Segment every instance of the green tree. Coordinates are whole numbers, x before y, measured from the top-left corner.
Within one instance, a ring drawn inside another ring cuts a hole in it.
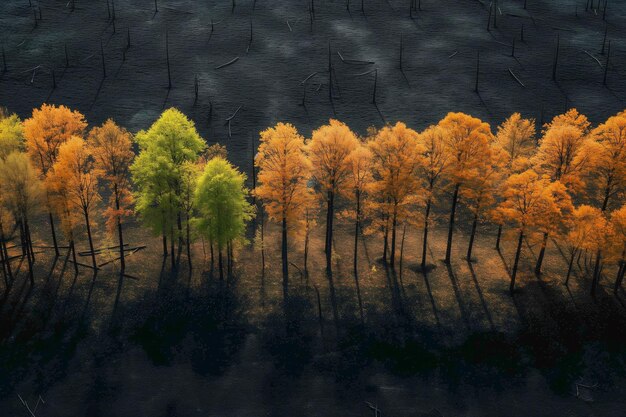
[[[185,162],[196,162],[199,155],[207,146],[197,132],[194,123],[178,110],[172,108],[163,112],[157,121],[146,131],[141,131],[134,137],[139,147],[139,153],[131,167],[131,175],[136,188],[134,196],[136,201],[136,210],[144,223],[156,234],[162,234],[164,255],[167,256],[167,237],[169,233],[172,269],[176,266],[175,240],[178,236],[180,249],[182,234],[182,227]]]
[[[0,159],[4,160],[10,153],[17,151],[25,151],[25,146],[24,131],[22,122],[16,114],[9,115],[5,109],[0,108]]]
[[[217,245],[220,280],[224,277],[223,258],[223,250],[234,241],[243,240],[247,222],[254,217],[254,207],[248,203],[247,198],[249,191],[245,186],[246,176],[241,173],[228,162],[220,157],[215,157],[207,163],[198,181],[194,202],[198,215],[194,220],[199,231]]]

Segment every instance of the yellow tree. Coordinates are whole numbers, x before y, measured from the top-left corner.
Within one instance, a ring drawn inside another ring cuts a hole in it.
[[[101,172],[109,190],[109,203],[105,213],[107,229],[111,235],[115,229],[118,235],[120,267],[122,275],[125,270],[125,256],[123,232],[123,224],[125,219],[132,214],[132,197],[130,183],[130,167],[134,158],[134,153],[132,147],[132,135],[125,129],[117,125],[113,120],[109,119],[102,126],[93,128],[90,132],[88,141],[89,153],[94,156],[95,168]]]
[[[568,268],[564,285],[568,285],[575,257],[582,250],[593,250],[595,243],[599,238],[604,239],[601,234],[606,232],[606,221],[600,209],[587,205],[582,205],[575,208],[572,214],[567,233],[565,237],[569,247],[569,255]]]
[[[424,272],[426,269],[429,226],[432,205],[435,199],[435,191],[440,181],[446,174],[450,164],[451,156],[447,151],[446,133],[444,129],[439,126],[431,126],[419,135],[419,141],[424,149],[424,163],[422,175],[424,177],[426,185],[425,189],[426,199],[424,218],[424,225],[422,245],[421,267]]]
[[[347,214],[355,220],[354,238],[353,269],[356,277],[358,274],[358,237],[362,228],[363,214],[363,206],[367,193],[367,189],[372,180],[372,154],[368,147],[364,144],[360,144],[348,155],[349,174],[347,178],[347,185],[343,191],[344,195],[354,204],[354,211]]]
[[[552,183],[547,176],[539,176],[534,170],[528,170],[522,173],[511,175],[506,182],[503,195],[503,199],[498,208],[504,218],[514,226],[519,232],[513,267],[511,273],[510,292],[514,291],[516,278],[523,241],[526,234],[545,223],[546,212],[558,214],[560,210],[559,206],[555,200],[555,194],[561,195],[563,188],[562,184]]]
[[[97,270],[97,266],[91,228],[91,216],[100,197],[98,193],[98,182],[102,175],[102,171],[96,167],[94,157],[90,148],[82,138],[74,136],[60,146],[58,156],[49,174],[49,180],[54,190],[60,194],[64,200],[62,209],[80,212],[84,218],[88,239],[93,268]]]
[[[45,104],[39,109],[34,109],[31,117],[24,121],[24,134],[26,141],[27,151],[42,180],[46,180],[49,172],[56,161],[60,146],[73,136],[83,137],[87,124],[83,115],[77,111],[73,111],[66,107]],[[56,257],[59,255],[58,247],[52,212],[49,207],[48,214]]]
[[[537,153],[533,159],[536,171],[549,176],[552,181],[559,181],[567,187],[570,193],[574,194],[584,189],[584,178],[588,170],[592,167],[596,147],[588,134],[589,123],[585,116],[579,114],[576,110],[572,109],[563,115],[556,116],[551,123],[546,125],[543,136],[540,141]],[[545,231],[535,269],[536,274],[540,274],[550,231]]]
[[[6,213],[11,213],[15,222],[20,226],[22,238],[22,247],[28,261],[30,282],[34,285],[33,264],[35,260],[31,236],[30,219],[38,212],[42,191],[42,186],[37,174],[26,154],[22,152],[13,152],[0,161],[0,203],[4,207],[0,207],[0,223],[2,223],[2,217],[6,218]],[[7,252],[4,246],[4,230],[0,224],[0,237],[3,241],[0,245],[0,252]],[[10,267],[7,254],[6,261],[10,273]]]
[[[592,174],[591,189],[598,192],[602,212],[606,211],[612,199],[624,191],[626,183],[626,111],[611,117],[604,123],[597,127],[592,133],[593,139],[597,145],[596,149],[597,151]]]
[[[326,237],[325,242],[326,268],[329,273],[332,269],[332,249],[335,200],[338,194],[342,191],[351,170],[348,160],[349,155],[359,144],[357,137],[344,123],[331,119],[328,124],[313,131],[311,140],[306,145],[312,168],[311,174],[317,185],[317,189],[326,203]]]
[[[498,127],[494,143],[507,153],[506,167],[510,173],[517,173],[527,168],[530,159],[533,155],[536,149],[536,141],[535,137],[536,131],[534,119],[523,119],[519,113],[514,113]]]
[[[618,258],[619,262],[618,267],[619,265],[614,287],[614,291],[616,294],[622,284],[624,276],[626,272],[626,204],[611,213],[610,220],[610,226],[611,230],[610,239],[612,249],[619,252]]]
[[[519,173],[527,169],[530,165],[530,160],[536,150],[536,141],[535,137],[536,131],[534,119],[523,119],[519,113],[514,113],[501,124],[498,128],[493,147],[505,153],[506,159],[504,169],[508,175],[515,173]],[[500,250],[500,244],[503,220],[498,210],[493,210],[490,214],[492,219],[498,226],[496,242],[496,250]],[[501,195],[503,190],[499,189],[497,194]]]
[[[310,162],[306,155],[304,139],[297,131],[295,127],[289,124],[279,123],[275,126],[260,132],[260,144],[255,163],[258,169],[258,184],[254,192],[264,203],[264,208],[268,214],[270,219],[281,224],[282,241],[281,248],[283,288],[284,300],[288,297],[289,274],[288,267],[288,231],[301,220],[309,200],[310,193],[307,184],[311,168]]]
[[[496,195],[498,190],[502,185],[502,181],[506,174],[505,166],[508,160],[508,154],[495,145],[490,154],[490,159],[477,166],[478,175],[473,176],[460,191],[461,196],[473,216],[469,242],[466,259],[471,262],[472,258],[472,253],[478,222],[485,218],[491,211],[496,202]]]
[[[446,176],[453,188],[453,194],[450,215],[445,262],[450,263],[453,234],[460,188],[478,176],[480,171],[479,167],[491,159],[491,149],[489,145],[493,137],[489,124],[463,113],[449,113],[444,119],[439,122],[439,126],[444,129],[445,133],[446,150],[450,156],[450,163]]]
[[[3,160],[11,153],[17,151],[21,152],[25,150],[25,144],[23,124],[19,117],[15,114],[9,114],[5,109],[0,107],[0,159]]]
[[[422,186],[418,178],[418,171],[424,164],[424,148],[419,141],[417,132],[409,128],[403,122],[398,122],[393,126],[387,126],[381,129],[373,138],[368,141],[368,147],[372,155],[372,181],[369,188],[369,193],[375,200],[374,204],[387,220],[388,224],[385,233],[385,242],[383,258],[386,262],[387,238],[390,229],[391,234],[390,257],[389,264],[393,267],[395,263],[397,224],[407,219],[413,206],[419,202],[418,193]]]

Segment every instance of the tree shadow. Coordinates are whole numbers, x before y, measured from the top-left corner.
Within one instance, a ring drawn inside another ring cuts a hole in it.
[[[468,318],[468,314],[465,307],[463,302],[461,296],[456,277],[454,273],[450,264],[446,263],[446,267],[450,281],[452,285],[455,296],[458,304],[461,317],[466,329],[469,330],[470,328],[470,324]]]
[[[488,307],[481,288],[478,282],[472,263],[468,261],[468,267],[473,281],[481,302],[484,311],[489,323],[491,331],[495,331],[495,328],[491,314]]]

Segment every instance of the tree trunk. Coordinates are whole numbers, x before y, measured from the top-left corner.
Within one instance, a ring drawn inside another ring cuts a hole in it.
[[[306,279],[307,277],[307,280],[309,275],[308,270],[308,250],[309,246],[310,232],[307,225],[307,229],[305,234],[304,251],[304,273]]]
[[[120,210],[120,204],[118,187],[116,183],[114,187],[116,210],[118,214],[117,217],[117,224],[118,234],[119,248],[120,262],[121,272],[123,275],[126,267],[125,260],[125,256],[123,234],[123,230],[122,225],[121,218],[119,214]],[[165,241],[164,241],[164,248],[166,252],[167,248]]]
[[[471,262],[471,259],[473,247],[475,236],[477,225],[478,216],[479,215],[475,214],[472,225],[468,249],[467,254],[467,258],[468,262]]]
[[[503,227],[500,223],[500,225],[498,225],[498,229],[496,243],[495,249],[498,251],[500,251],[500,246],[501,236]]]
[[[358,237],[360,225],[360,210],[361,212],[360,203],[360,193],[358,190],[355,192],[356,200],[356,216],[354,236],[354,245],[353,264],[353,268],[355,276],[358,274]]]
[[[522,247],[523,239],[524,235],[524,231],[520,230],[516,252],[514,263],[511,276],[510,289],[510,291],[511,295],[514,291],[515,287],[515,283],[518,266]]]
[[[29,223],[27,218],[25,216],[24,220],[25,230],[25,238],[29,253],[33,263],[35,262],[35,258],[34,251],[32,243],[32,235],[30,229]]]
[[[536,276],[541,274],[542,265],[545,254],[545,252],[549,235],[546,231],[543,236],[543,238],[541,247],[536,264],[535,268],[535,272]]]
[[[71,239],[69,244],[72,255],[72,258],[74,266],[75,274],[78,274],[78,264],[76,254],[75,245],[74,240],[72,235],[71,238]]]
[[[448,232],[446,254],[445,259],[445,263],[450,264],[452,244],[453,235],[455,220],[455,216],[456,208],[458,200],[458,196],[460,185],[458,182],[455,186],[453,195],[451,211],[450,215],[449,228]]]
[[[404,223],[403,228],[401,240],[400,250],[399,271],[399,276],[401,284],[402,284],[403,266],[403,256],[405,239],[406,231],[406,223]]]
[[[53,244],[55,252],[55,256],[58,257],[59,255],[59,251],[56,234],[53,216],[51,212],[48,212],[51,229],[51,232],[53,240]]]
[[[571,254],[570,260],[569,260],[567,273],[565,283],[566,287],[568,285],[572,270],[575,257],[578,250],[577,248],[574,248]]]
[[[88,210],[84,208],[84,213],[86,228],[87,229],[88,241],[91,254],[93,269],[94,267],[94,272],[97,268],[96,257],[95,255],[93,243],[91,230]]]
[[[175,269],[176,265],[176,258],[174,232],[174,227],[172,224],[170,227],[170,247],[171,265],[172,271]]]
[[[326,242],[326,269],[330,274],[332,270],[332,247],[333,231],[334,209],[334,192],[330,191],[328,194],[327,209],[327,219]]]
[[[388,219],[385,215],[384,218],[384,240],[383,259],[383,263],[387,264],[388,243],[389,234]]]
[[[11,266],[10,259],[6,245],[6,238],[4,232],[2,223],[0,221],[0,249],[3,253],[3,256],[5,261],[6,271],[9,279],[12,284],[14,278]]]
[[[282,269],[283,287],[283,291],[284,301],[286,301],[288,297],[288,281],[289,277],[288,264],[288,247],[287,220],[285,216],[283,216],[282,221],[282,246],[281,250],[282,260]]]
[[[425,271],[426,266],[427,254],[427,250],[429,226],[429,216],[432,202],[431,198],[429,198],[426,205],[424,225],[423,241],[422,252],[422,256],[421,265],[422,271]]]
[[[591,295],[595,295],[595,293],[599,284],[601,274],[600,269],[602,254],[601,250],[599,249],[596,254],[595,264],[594,269],[592,280]]]
[[[187,242],[186,243],[189,268],[192,269],[191,245],[190,232],[190,219],[189,214],[187,214],[186,231],[186,238]]]
[[[223,268],[223,257],[221,245],[218,248],[218,261],[219,275],[220,281],[223,281],[224,277]]]
[[[393,269],[395,265],[396,238],[397,230],[397,214],[395,206],[394,209],[392,220],[391,243],[390,261],[390,265]]]

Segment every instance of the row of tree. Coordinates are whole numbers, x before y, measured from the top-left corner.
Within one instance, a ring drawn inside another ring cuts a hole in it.
[[[176,109],[167,109],[149,129],[133,135],[110,120],[88,131],[84,116],[63,106],[43,105],[24,121],[3,111],[0,116],[0,259],[7,286],[13,278],[7,242],[19,235],[22,256],[28,259],[30,280],[35,256],[31,235],[31,219],[41,211],[47,212],[54,251],[59,254],[57,223],[64,235],[76,269],[75,237],[79,231],[86,230],[92,269],[98,269],[97,257],[108,249],[94,247],[92,232],[95,210],[106,200],[104,215],[109,233],[117,237],[117,257],[124,275],[128,246],[124,241],[124,225],[134,212],[154,234],[162,237],[164,257],[170,255],[173,269],[185,247],[191,265],[191,244],[198,236],[210,243],[212,263],[216,250],[221,278],[232,271],[235,248],[244,241],[246,225],[256,214],[249,197],[262,202],[260,229],[263,272],[265,268],[263,213],[280,225],[283,286],[285,298],[289,288],[289,240],[295,231],[304,241],[304,270],[307,274],[309,236],[320,211],[324,212],[326,269],[332,273],[335,218],[340,216],[354,221],[353,267],[358,287],[358,239],[363,232],[381,236],[383,262],[393,269],[399,257],[401,263],[406,227],[421,229],[422,253],[417,255],[421,268],[426,271],[429,230],[440,212],[432,209],[448,198],[450,207],[445,262],[450,263],[458,206],[462,205],[472,213],[467,259],[471,261],[478,223],[489,221],[499,226],[495,245],[498,250],[503,230],[516,232],[517,242],[509,289],[513,292],[523,241],[538,235],[540,247],[535,268],[539,275],[549,241],[566,243],[569,249],[567,284],[576,258],[594,259],[592,293],[597,287],[604,263],[616,261],[619,266],[614,288],[620,287],[626,268],[626,206],[622,206],[626,175],[626,110],[593,128],[587,118],[574,109],[559,115],[537,132],[534,121],[514,113],[493,132],[488,124],[464,113],[453,113],[419,133],[400,122],[367,132],[362,138],[336,119],[313,131],[308,140],[289,124],[280,123],[260,133],[260,143],[255,160],[254,191],[245,187],[246,177],[227,161],[225,149],[218,145],[207,147],[190,120]]]

